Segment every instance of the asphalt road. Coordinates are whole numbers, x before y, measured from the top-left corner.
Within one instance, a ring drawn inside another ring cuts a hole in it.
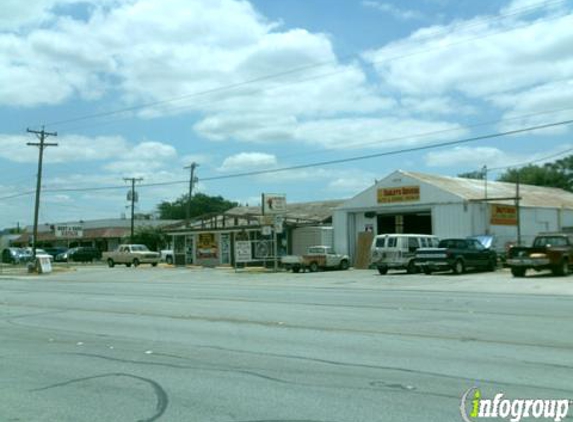
[[[573,398],[573,279],[542,276],[517,281],[505,272],[462,275],[379,275],[370,270],[308,274],[267,274],[164,268],[120,268],[88,267],[74,272],[45,276],[0,278],[0,421],[96,421],[299,422],[386,421],[460,421],[460,396],[472,386],[479,386],[486,397],[502,391],[509,397],[534,398]]]

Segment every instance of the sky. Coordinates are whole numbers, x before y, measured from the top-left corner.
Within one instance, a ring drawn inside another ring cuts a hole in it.
[[[397,169],[453,176],[487,167],[491,181],[512,166],[551,161],[573,153],[572,125],[561,123],[573,119],[573,1],[569,0],[283,0],[2,0],[0,8],[0,228],[32,224],[38,159],[37,136],[26,129],[58,133],[45,141],[58,143],[44,150],[40,224],[118,217],[129,213],[125,178],[139,177],[137,212],[152,213],[161,201],[173,201],[188,191],[190,162],[197,162],[195,192],[216,195],[244,204],[259,205],[261,193],[285,193],[288,202],[351,198]],[[275,171],[245,176],[241,173]],[[487,137],[513,131],[518,133]]]

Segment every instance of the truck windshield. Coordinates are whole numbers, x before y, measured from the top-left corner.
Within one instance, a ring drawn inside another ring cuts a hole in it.
[[[148,251],[149,249],[144,245],[133,245],[131,249],[133,250],[131,251]]]
[[[550,237],[539,237],[535,239],[533,246],[536,247],[559,246],[567,246],[568,243],[566,238],[564,237],[556,236],[552,236]]]

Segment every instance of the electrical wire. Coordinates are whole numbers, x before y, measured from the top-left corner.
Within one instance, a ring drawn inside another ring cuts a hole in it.
[[[43,126],[49,127],[66,125],[72,123],[116,115],[140,110],[204,96],[231,90],[301,72],[315,68],[323,67],[330,64],[337,64],[342,60],[360,56],[356,54],[352,54],[336,60],[330,60],[311,64],[294,68],[281,72],[266,75],[244,81],[166,99],[139,104],[132,106],[104,112],[84,115],[73,118],[45,123]],[[440,49],[448,48],[456,45],[520,29],[529,25],[524,25],[505,30],[463,40],[453,43],[441,45],[433,48],[407,54],[403,54],[377,61],[371,61],[369,65],[375,65],[384,62],[389,62]],[[541,7],[545,7],[555,4],[562,4],[564,0],[556,0],[542,2],[515,10],[511,13],[503,15],[499,15],[493,18],[484,19],[485,22],[493,20],[497,20],[536,10]],[[349,69],[345,68],[337,71],[319,75],[313,78],[296,81],[295,83],[300,83],[310,81],[319,78],[323,78],[349,71]],[[466,27],[473,27],[484,22],[472,21]],[[430,33],[426,36],[429,39],[439,35]],[[552,19],[544,20],[539,20],[536,22],[554,20]],[[195,104],[192,106],[185,106],[185,108],[197,106]],[[418,40],[423,42],[423,38]],[[131,119],[131,116],[126,119]]]
[[[333,160],[310,163],[278,168],[235,173],[224,175],[201,178],[200,181],[212,181],[268,174],[272,174],[315,167],[332,165],[369,159],[402,154],[433,149],[502,137],[571,124],[573,123],[573,119],[517,129],[503,132],[444,142],[421,146],[352,157]],[[118,185],[114,186],[109,186],[85,188],[68,188],[44,189],[43,192],[79,192],[96,191],[118,189],[125,189],[125,185],[121,186]],[[138,188],[166,186],[188,183],[188,180],[177,180],[179,181],[159,182],[155,183],[139,184]]]

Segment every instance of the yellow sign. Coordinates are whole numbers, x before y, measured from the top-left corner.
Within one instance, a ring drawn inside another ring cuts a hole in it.
[[[198,235],[197,248],[196,254],[198,259],[216,259],[218,256],[218,245],[215,233],[202,233]]]
[[[517,225],[517,207],[510,205],[501,205],[491,204],[491,214],[490,223],[493,225]]]
[[[404,186],[402,187],[386,188],[382,188],[378,189],[377,194],[377,199],[378,203],[390,203],[407,202],[420,201],[420,186]]]

